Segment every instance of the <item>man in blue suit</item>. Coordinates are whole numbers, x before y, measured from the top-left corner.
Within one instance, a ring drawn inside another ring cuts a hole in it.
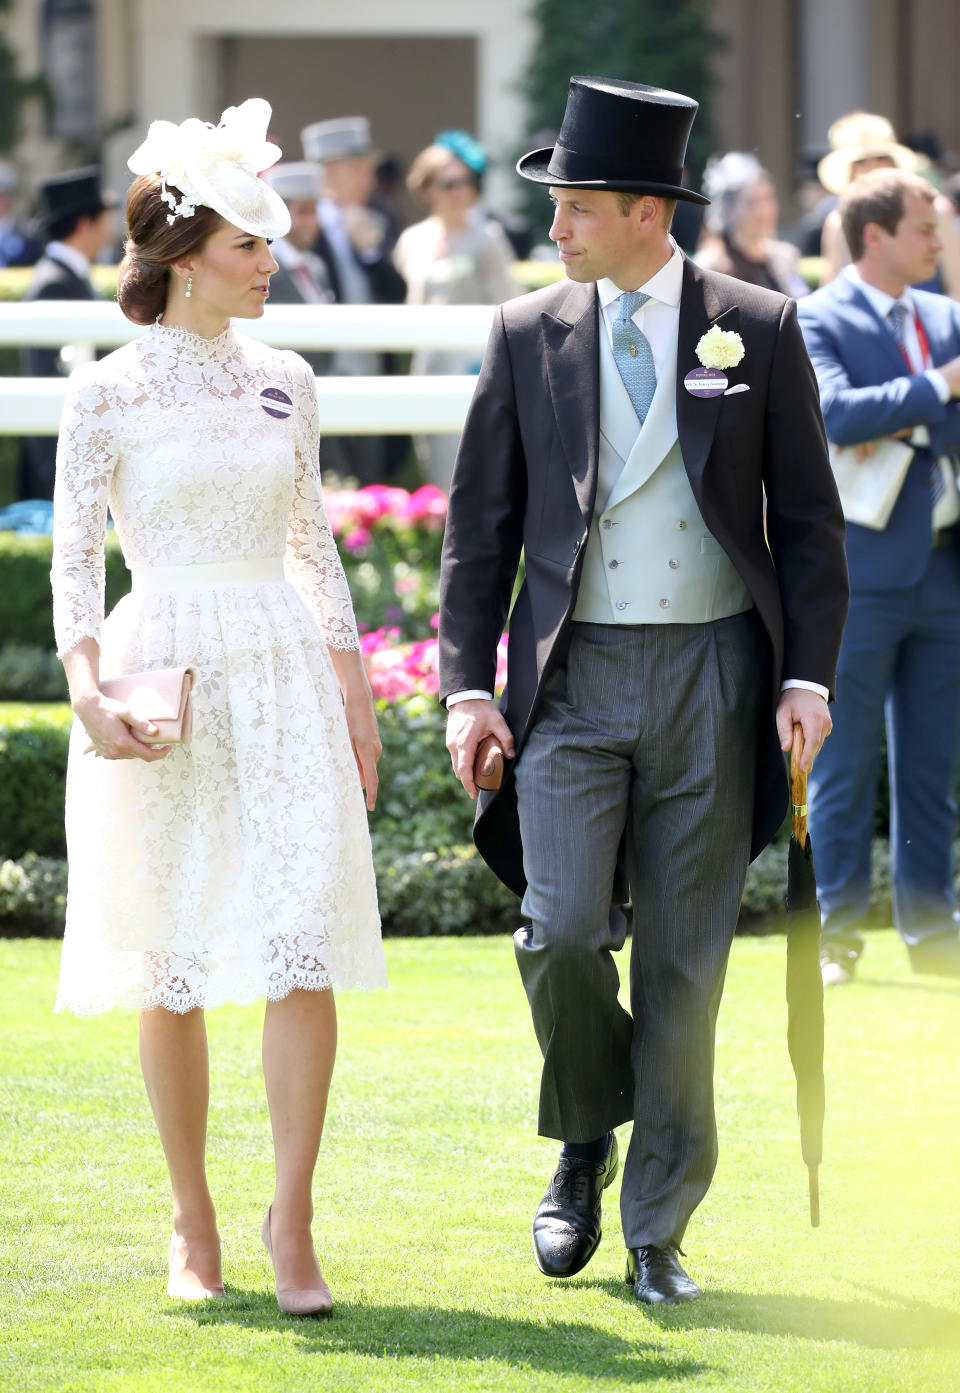
[[[885,718],[890,782],[894,919],[915,971],[960,976],[952,843],[957,821],[954,782],[960,731],[960,497],[957,482],[960,428],[960,307],[949,298],[909,288],[934,274],[939,248],[932,186],[913,174],[885,168],[852,183],[841,200],[841,219],[853,262],[838,278],[799,304],[800,325],[817,377],[828,438],[834,445],[858,447],[862,470],[871,469],[872,442],[898,436],[915,449],[891,514],[882,530],[847,521],[847,547],[852,601],[840,655],[833,736],[819,756],[809,781],[809,824],[815,852],[823,923],[822,970],[826,986],[849,982],[864,943],[857,929],[869,905],[871,840]]]

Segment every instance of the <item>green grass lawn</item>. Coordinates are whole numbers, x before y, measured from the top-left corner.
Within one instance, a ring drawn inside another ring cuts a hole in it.
[[[721,1158],[715,1183],[687,1233],[687,1267],[707,1291],[702,1301],[656,1313],[636,1305],[622,1279],[623,1255],[615,1186],[606,1199],[604,1240],[588,1270],[565,1284],[538,1275],[530,1251],[529,1223],[555,1159],[555,1145],[534,1135],[538,1058],[508,939],[390,941],[391,991],[340,999],[341,1051],[316,1187],[318,1248],[337,1306],[330,1322],[304,1322],[278,1316],[258,1229],[271,1189],[270,1149],[258,1060],[260,1008],[226,1008],[210,1015],[213,1090],[210,1167],[223,1236],[228,1300],[186,1308],[164,1297],[169,1198],[137,1066],[134,1017],[118,1014],[84,1021],[51,1015],[59,946],[39,941],[0,942],[0,1387],[12,1390],[353,1390],[451,1389],[554,1390],[699,1389],[735,1392],[954,1393],[960,1388],[960,1142],[958,1136],[960,985],[910,976],[900,942],[890,932],[871,936],[859,979],[827,1001],[828,1107],[820,1230],[810,1229],[784,1034],[782,938],[737,940],[720,1019],[717,1068]]]

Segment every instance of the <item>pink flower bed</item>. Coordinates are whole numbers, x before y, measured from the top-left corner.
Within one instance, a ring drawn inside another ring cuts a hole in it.
[[[401,642],[400,629],[382,628],[361,635],[361,650],[374,696],[392,701],[415,695],[436,695],[439,688],[438,663],[438,640],[434,637],[412,642]],[[496,690],[501,691],[506,682],[507,638],[504,634],[498,644],[497,659]],[[433,617],[430,627],[437,628],[437,616]]]
[[[404,489],[377,484],[354,490],[330,490],[324,492],[325,509],[334,535],[342,539],[348,550],[359,551],[369,545],[372,528],[383,521],[395,527],[422,527],[438,532],[443,530],[447,507],[447,495],[434,485],[425,484],[412,493]]]

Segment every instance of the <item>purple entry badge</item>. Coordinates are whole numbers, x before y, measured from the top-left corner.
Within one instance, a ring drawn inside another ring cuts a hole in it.
[[[728,385],[728,379],[720,369],[700,367],[686,374],[684,378],[684,385],[687,391],[695,397],[704,397],[709,398],[718,396],[726,390]]]
[[[280,389],[275,387],[267,387],[260,394],[260,403],[264,411],[269,415],[278,419],[286,419],[292,412],[292,398]]]

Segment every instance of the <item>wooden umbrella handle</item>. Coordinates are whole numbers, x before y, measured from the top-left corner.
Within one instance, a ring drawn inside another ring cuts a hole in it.
[[[791,749],[790,764],[792,835],[801,847],[805,845],[807,834],[807,773],[799,768],[804,748],[804,738],[801,723],[795,723],[793,729],[793,744]]]
[[[810,1212],[811,1227],[819,1227],[820,1221],[820,1209],[818,1168],[814,1166],[808,1169]]]

